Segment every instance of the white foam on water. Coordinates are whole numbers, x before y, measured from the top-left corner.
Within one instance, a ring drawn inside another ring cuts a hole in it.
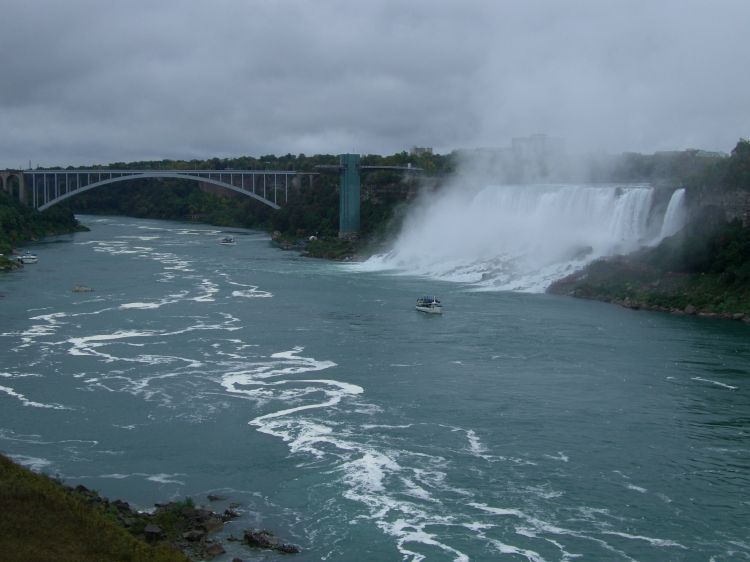
[[[562,452],[557,452],[557,455],[553,455],[545,454],[544,456],[550,459],[559,461],[567,463],[569,461],[569,457]]]
[[[631,484],[627,484],[626,487],[627,489],[635,491],[640,493],[644,493],[644,494],[648,492],[649,491],[645,488]]]
[[[531,562],[545,562],[547,561],[536,552],[531,550],[517,547],[504,543],[496,539],[489,539],[489,541],[498,552],[502,554],[518,555]]]
[[[130,246],[130,239],[114,239],[112,240],[97,240],[80,243],[83,245],[94,245],[94,252],[106,253],[113,256],[122,255],[132,255],[136,257],[161,262],[165,271],[193,272],[190,261],[168,252],[157,252],[153,247],[145,246]]]
[[[228,274],[221,274],[225,277],[228,284],[233,286],[242,287],[243,289],[234,290],[231,294],[233,297],[248,298],[269,298],[274,296],[270,291],[261,290],[258,285],[245,284],[230,280]]]
[[[185,474],[179,473],[173,474],[169,474],[161,473],[156,475],[147,476],[147,480],[154,482],[166,484],[177,484],[184,485],[185,481],[181,481],[174,478],[176,476],[185,476]]]
[[[126,330],[120,330],[113,333],[79,337],[66,340],[71,346],[68,351],[69,355],[80,356],[95,356],[100,357],[106,361],[109,362],[120,360],[117,357],[97,351],[96,349],[112,342],[119,341],[131,338],[150,337],[154,336],[158,332],[150,331]]]
[[[117,307],[121,310],[132,309],[157,309],[163,306],[179,302],[184,299],[188,295],[188,291],[181,291],[181,292],[170,294],[158,300],[149,302],[142,302],[124,303]]]
[[[537,497],[547,500],[558,498],[564,495],[563,492],[549,489],[549,487],[545,485],[538,486],[526,486],[523,490],[532,494]]]
[[[574,272],[597,258],[631,252],[648,244],[659,235],[650,216],[654,189],[647,186],[531,185],[488,186],[476,192],[464,185],[443,192],[417,206],[407,219],[391,250],[349,267],[361,271],[387,271],[473,285],[479,290],[510,290],[528,292],[542,292],[554,281]]]
[[[52,462],[46,459],[42,458],[24,455],[12,454],[9,457],[19,464],[35,472],[39,472],[52,466]]]
[[[426,524],[416,525],[407,521],[399,520],[392,524],[388,525],[380,525],[390,534],[398,537],[397,544],[398,549],[404,558],[411,556],[413,562],[420,562],[426,559],[426,556],[408,549],[405,545],[411,543],[436,547],[452,556],[454,562],[469,562],[470,558],[465,554],[437,540],[436,535],[425,531]]]
[[[59,404],[46,404],[30,400],[20,393],[9,387],[4,386],[0,386],[0,392],[2,392],[13,398],[17,399],[25,406],[40,408],[60,410],[69,410],[72,409]]]
[[[415,544],[437,548],[459,561],[469,560],[467,556],[440,540],[437,533],[425,531],[427,527],[456,525],[452,518],[439,514],[441,503],[431,490],[435,485],[444,489],[445,473],[436,468],[444,463],[446,459],[418,453],[381,450],[378,445],[324,419],[326,411],[339,407],[345,402],[350,411],[370,415],[369,410],[353,399],[364,394],[361,386],[328,378],[307,378],[305,374],[335,367],[335,363],[302,356],[303,347],[296,347],[255,361],[224,375],[220,382],[228,392],[251,399],[266,407],[277,401],[286,406],[256,417],[248,422],[259,431],[283,439],[292,453],[308,455],[318,462],[324,459],[332,461],[344,487],[343,497],[365,506],[368,514],[359,517],[371,520],[388,535],[393,537],[402,556],[414,561],[423,560],[425,555],[412,551]],[[437,467],[429,470],[402,465],[397,459],[400,454]],[[410,428],[411,424],[392,426],[369,424],[361,429]]]
[[[120,236],[116,236],[113,238],[126,239],[132,239],[142,241],[148,241],[157,240],[161,238],[160,236],[138,236],[126,235],[122,235]]]
[[[466,433],[469,443],[471,452],[477,455],[482,455],[487,452],[487,448],[481,442],[479,438],[473,430],[468,430]]]
[[[685,546],[675,541],[648,537],[639,535],[634,535],[622,532],[614,531],[602,531],[604,534],[616,536],[632,540],[644,541],[654,546],[663,547],[674,547],[688,550]]]
[[[27,435],[14,433],[14,431],[0,428],[0,439],[20,442],[37,445],[67,445],[72,443],[88,445],[89,449],[98,445],[98,441],[94,440],[79,440],[73,439],[57,441],[53,441],[43,440],[39,434],[31,434]]]
[[[705,382],[731,390],[737,390],[738,387],[730,385],[717,381],[700,377],[692,377],[691,380]]]
[[[564,551],[560,543],[549,538],[549,535],[558,536],[569,536],[593,542],[605,549],[627,560],[636,561],[624,552],[614,547],[599,537],[580,531],[564,528],[530,515],[521,510],[513,508],[502,508],[494,507],[478,502],[472,502],[467,505],[495,516],[507,517],[518,519],[521,524],[517,524],[515,533],[528,537],[540,537],[558,546],[568,557],[573,556]],[[650,539],[655,546],[682,546],[672,540],[658,539]],[[625,538],[642,538],[637,536],[627,536],[626,534],[605,529],[596,532],[600,534],[623,536]]]
[[[162,484],[175,484],[184,485],[186,482],[176,479],[179,476],[186,476],[186,473],[171,473],[173,474],[161,473],[154,474],[146,473],[131,473],[127,474],[119,473],[109,473],[92,476],[80,476],[77,478],[96,478],[107,479],[122,480],[134,477],[143,478],[149,481]]]
[[[16,373],[4,372],[0,372],[0,377],[14,379],[18,378],[37,377],[41,377],[42,375],[34,373]]]
[[[124,303],[118,307],[123,310],[128,309],[156,309],[162,306],[158,303],[152,303],[135,302],[131,303]]]
[[[364,430],[375,429],[407,429],[413,427],[413,424],[394,425],[382,424],[365,424],[361,426]]]
[[[8,332],[0,333],[0,336],[7,337],[19,337],[22,343],[14,346],[14,349],[21,349],[29,346],[35,343],[37,339],[52,335],[59,329],[67,323],[60,320],[66,318],[68,314],[61,312],[55,312],[31,317],[30,320],[42,321],[42,323],[33,325],[24,331],[18,332]]]
[[[234,297],[245,298],[268,298],[273,297],[273,294],[267,291],[260,290],[257,286],[249,289],[239,290],[235,290],[230,294]]]
[[[191,300],[198,302],[214,302],[215,300],[214,295],[220,291],[216,283],[208,279],[203,279],[200,284],[199,287],[202,292],[199,296],[193,297]]]

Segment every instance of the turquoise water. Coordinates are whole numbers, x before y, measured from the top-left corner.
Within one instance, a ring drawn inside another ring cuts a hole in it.
[[[296,561],[486,560],[749,560],[750,556],[750,327],[739,323],[668,316],[555,296],[476,291],[469,285],[363,271],[356,267],[309,259],[275,249],[263,232],[233,231],[237,246],[219,246],[223,231],[204,226],[111,217],[81,217],[91,230],[33,245],[40,262],[0,278],[0,450],[27,465],[147,508],[155,502],[190,496],[202,504],[210,492],[242,504],[243,517],[227,526],[225,536],[251,526],[268,527],[305,550]],[[291,560],[226,542],[229,553],[219,560]],[[426,315],[413,311],[417,295],[437,293],[445,305],[443,316]],[[70,291],[76,283],[95,288],[90,294]]]

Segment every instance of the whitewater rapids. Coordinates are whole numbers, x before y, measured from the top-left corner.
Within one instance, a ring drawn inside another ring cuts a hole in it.
[[[441,280],[472,284],[481,289],[542,292],[554,281],[579,269],[594,260],[602,257],[633,252],[679,230],[684,214],[678,207],[684,205],[684,189],[673,194],[668,216],[663,212],[653,217],[654,189],[648,185],[604,186],[578,185],[510,185],[486,187],[472,194],[455,189],[423,201],[408,218],[389,252],[374,256],[359,266],[366,271],[389,270]]]

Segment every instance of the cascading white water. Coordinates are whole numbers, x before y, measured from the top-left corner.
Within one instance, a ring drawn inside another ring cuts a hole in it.
[[[652,240],[647,226],[654,191],[648,186],[520,185],[516,186],[489,186],[474,194],[454,189],[423,203],[410,215],[390,252],[373,257],[359,267],[368,270],[392,270],[439,279],[473,284],[489,290],[544,291],[551,282],[573,272],[599,257],[632,252]]]
[[[682,188],[675,191],[671,197],[665,214],[659,239],[660,240],[673,235],[683,228],[686,219],[685,196],[685,189]]]

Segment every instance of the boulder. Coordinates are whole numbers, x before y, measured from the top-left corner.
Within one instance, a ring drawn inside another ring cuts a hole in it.
[[[689,304],[685,307],[684,312],[689,315],[694,315],[698,312],[695,306],[691,304]]]
[[[203,528],[205,528],[208,533],[212,532],[222,528],[223,524],[223,520],[212,516],[203,519],[202,524]]]
[[[233,509],[226,509],[223,514],[221,519],[225,522],[235,519],[241,516],[240,515],[240,514],[237,510]]]
[[[252,547],[273,550],[284,553],[298,553],[302,551],[299,546],[292,544],[283,542],[270,531],[264,530],[248,529],[244,531],[244,542]]]
[[[163,535],[162,529],[158,525],[152,524],[148,524],[144,529],[144,534],[147,541],[155,541],[161,539]]]
[[[199,529],[193,529],[183,533],[182,538],[190,542],[197,542],[202,540],[207,535],[206,531]]]
[[[264,530],[248,529],[244,531],[244,541],[250,546],[261,548],[272,549],[279,544],[279,539],[273,535],[270,531]]]
[[[207,559],[211,559],[222,554],[226,552],[222,545],[218,543],[213,543],[207,547],[205,551],[205,556]]]
[[[129,513],[132,511],[130,506],[128,502],[122,500],[116,499],[111,502],[111,505],[119,511],[122,512]]]
[[[284,553],[293,554],[301,552],[301,548],[296,545],[288,543],[282,543],[275,549],[278,551]]]

